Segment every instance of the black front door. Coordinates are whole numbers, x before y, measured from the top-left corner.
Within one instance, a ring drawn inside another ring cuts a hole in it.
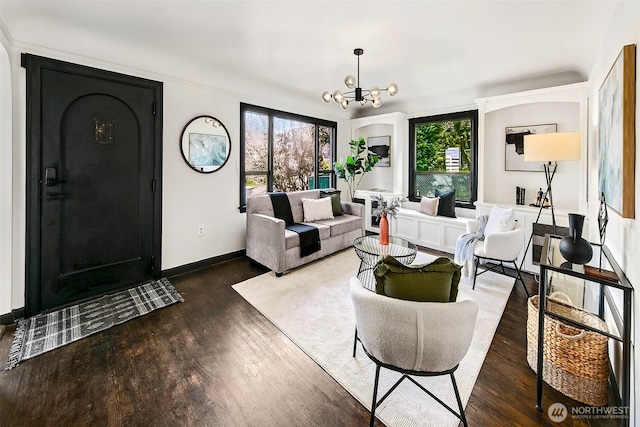
[[[23,63],[27,70],[27,113],[28,187],[26,311],[29,315],[142,282],[160,274],[161,202],[161,117],[162,83],[151,81],[24,54]]]

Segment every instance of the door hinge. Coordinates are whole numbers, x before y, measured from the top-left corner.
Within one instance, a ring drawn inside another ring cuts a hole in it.
[[[154,192],[155,194],[156,190],[156,180],[154,179],[152,179],[152,192]]]
[[[152,103],[152,114],[155,115],[156,115],[156,103],[154,100]]]
[[[156,259],[155,255],[152,255],[151,258],[151,270],[154,271],[155,271],[156,267]]]

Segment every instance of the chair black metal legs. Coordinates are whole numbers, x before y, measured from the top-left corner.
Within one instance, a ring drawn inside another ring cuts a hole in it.
[[[457,368],[457,365],[453,370],[437,373],[433,373],[406,371],[401,369],[385,365],[388,369],[403,373],[402,377],[391,387],[379,401],[377,399],[380,371],[381,365],[373,358],[369,356],[376,364],[376,370],[371,408],[370,427],[373,427],[374,423],[376,409],[400,384],[405,379],[409,380],[439,403],[441,405],[454,415],[460,419],[465,427],[468,427],[464,409],[455,378],[454,372]],[[409,375],[426,376],[435,376],[444,375],[448,373],[452,381],[454,391],[458,407],[459,413],[457,413],[449,406],[435,395],[425,388]]]
[[[358,335],[357,328],[356,326],[355,331],[354,338],[353,353],[352,357],[355,357],[356,355],[356,351],[358,339]]]
[[[370,427],[373,427],[374,423],[375,415],[375,411],[378,405],[377,400],[377,394],[379,379],[380,370],[381,366],[376,364],[376,370],[374,383],[373,396],[372,401],[371,408]],[[355,348],[354,351],[355,353]]]
[[[502,260],[498,260],[496,259],[479,257],[474,255],[474,273],[473,284],[472,289],[475,289],[476,277],[481,274],[485,273],[489,271],[494,271],[498,267],[497,265],[491,268],[486,270],[479,273],[478,270],[481,258],[491,261],[498,262],[503,274],[507,276],[504,265]],[[503,261],[505,262],[509,262],[513,264],[516,272],[516,276],[515,278],[514,285],[520,280],[527,296],[528,299],[530,296],[529,292],[522,277],[520,269],[517,264],[515,259],[514,261]]]
[[[459,409],[460,413],[460,417],[462,422],[465,427],[469,427],[468,426],[464,410],[458,389],[453,372],[451,372],[450,375],[452,382]]]

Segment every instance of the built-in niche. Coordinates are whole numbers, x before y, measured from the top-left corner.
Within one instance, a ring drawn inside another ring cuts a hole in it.
[[[408,174],[406,169],[407,165],[407,135],[406,116],[401,113],[390,113],[381,115],[361,118],[351,120],[351,139],[364,138],[374,154],[382,154],[383,161],[370,172],[364,176],[358,188],[362,190],[378,189],[398,193],[406,193]]]
[[[556,174],[553,181],[553,196],[554,206],[559,209],[580,212],[586,211],[587,170],[586,127],[586,83],[575,84],[486,98],[477,99],[480,119],[479,138],[478,204],[516,205],[516,187],[525,188],[525,197],[524,206],[534,203],[538,190],[547,188],[543,171],[508,170],[505,165],[507,128],[536,126],[553,124],[558,132],[581,131],[582,149],[581,160],[559,162]]]
[[[502,204],[516,204],[516,187],[525,188],[525,206],[535,202],[537,192],[541,188],[546,189],[546,181],[542,167],[518,170],[508,169],[508,155],[507,150],[511,147],[506,144],[506,129],[553,127],[553,131],[562,132],[575,131],[579,129],[579,105],[574,103],[535,103],[531,104],[515,106],[495,111],[485,115],[485,142],[484,146],[485,162],[481,171],[484,175],[484,201]],[[581,165],[580,161],[559,162],[553,182],[554,205],[560,209],[577,210],[580,196],[576,183],[580,178]],[[525,167],[532,162],[524,162]],[[537,162],[533,162],[535,166],[539,166]]]

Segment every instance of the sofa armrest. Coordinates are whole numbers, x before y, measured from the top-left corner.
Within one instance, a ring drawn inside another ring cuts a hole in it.
[[[246,242],[246,253],[248,257],[269,268],[277,273],[281,273],[286,270],[285,247],[285,223],[283,220],[263,214],[248,214],[247,219]]]
[[[469,219],[466,224],[466,233],[470,234],[471,233],[475,233],[479,228],[479,221],[476,219]]]
[[[365,207],[363,204],[358,203],[341,201],[341,203],[342,209],[344,213],[357,216],[364,217],[364,213]]]

